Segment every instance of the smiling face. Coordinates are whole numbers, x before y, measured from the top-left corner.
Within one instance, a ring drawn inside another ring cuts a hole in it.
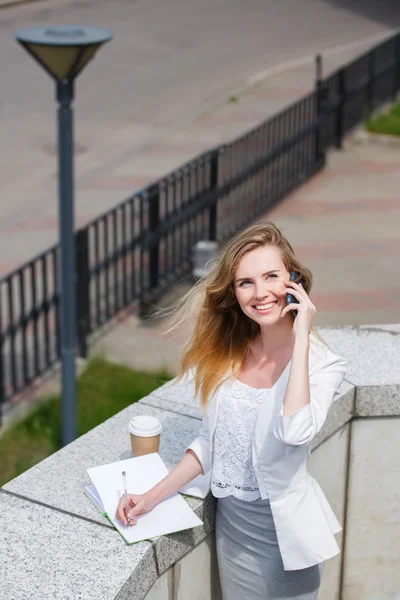
[[[260,325],[270,325],[279,322],[281,312],[286,305],[286,294],[282,293],[285,288],[284,282],[289,280],[289,274],[282,260],[282,256],[277,248],[273,246],[262,246],[245,254],[241,259],[235,274],[234,289],[238,303],[245,314]]]

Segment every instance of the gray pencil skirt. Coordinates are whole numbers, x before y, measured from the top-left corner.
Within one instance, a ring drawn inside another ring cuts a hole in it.
[[[216,542],[218,563],[222,592],[224,600],[317,600],[323,564],[300,570],[290,571],[284,570],[269,501],[260,499],[252,502],[247,502],[229,496],[217,499],[216,528]]]

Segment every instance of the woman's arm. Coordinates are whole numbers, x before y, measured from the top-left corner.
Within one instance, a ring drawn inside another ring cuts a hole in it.
[[[286,288],[285,293],[290,292],[299,300],[299,304],[288,305],[282,312],[281,316],[285,315],[288,311],[294,309],[298,311],[293,326],[295,341],[290,372],[282,409],[277,418],[274,430],[275,437],[288,445],[303,445],[310,442],[322,427],[334,398],[337,393],[346,373],[346,362],[325,348],[321,347],[320,366],[310,377],[309,369],[310,335],[312,319],[316,311],[315,307],[302,286],[293,282],[287,282],[292,287]]]
[[[288,287],[282,292],[285,295],[290,292],[298,300],[298,304],[290,304],[285,307],[281,314],[281,318],[295,308],[297,312],[293,325],[293,332],[295,336],[295,340],[288,383],[285,394],[283,406],[283,416],[289,416],[293,414],[310,403],[309,366],[310,333],[313,319],[316,309],[302,285],[290,281],[285,283]]]
[[[289,416],[310,403],[309,361],[309,351],[310,345],[309,334],[306,336],[296,338],[292,358],[290,372],[287,386],[284,398],[283,407],[283,416]]]
[[[175,493],[182,487],[202,473],[202,467],[200,461],[192,450],[188,449],[183,457],[180,461],[168,475],[151,489],[147,493],[150,502],[154,505]]]
[[[325,358],[318,369],[311,376],[307,377],[309,389],[309,402],[302,407],[298,408],[295,412],[285,415],[286,394],[283,407],[277,418],[274,430],[275,437],[286,444],[296,446],[308,444],[320,431],[326,419],[328,412],[344,378],[346,371],[346,365],[345,361],[328,350],[321,348],[321,352],[325,352]],[[289,396],[290,408],[294,408],[296,401]],[[295,394],[294,386],[290,391]]]

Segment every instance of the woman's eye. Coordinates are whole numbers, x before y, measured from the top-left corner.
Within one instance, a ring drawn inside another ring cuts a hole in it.
[[[273,273],[268,275],[267,276],[266,278],[268,279],[271,278],[277,278],[277,274]]]
[[[242,286],[251,282],[247,280],[246,280],[244,282],[243,280],[240,284],[240,287],[244,287]]]

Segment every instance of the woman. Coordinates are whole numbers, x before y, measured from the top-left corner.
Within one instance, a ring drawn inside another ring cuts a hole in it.
[[[219,570],[224,600],[313,600],[317,599],[322,563],[339,552],[334,535],[341,529],[320,487],[307,472],[306,464],[313,438],[320,430],[345,374],[345,362],[329,350],[312,328],[312,320],[316,310],[309,297],[313,275],[296,257],[288,241],[272,223],[262,223],[251,227],[238,235],[226,246],[212,272],[185,300],[185,304],[200,305],[194,331],[182,361],[182,374],[193,371],[198,394],[205,409],[200,433],[187,450],[183,458],[167,477],[144,495],[129,496],[131,522],[199,474],[211,471],[211,492],[217,497],[216,540]],[[116,516],[126,524],[125,502],[122,498]],[[297,274],[297,282],[289,280],[292,272]]]

